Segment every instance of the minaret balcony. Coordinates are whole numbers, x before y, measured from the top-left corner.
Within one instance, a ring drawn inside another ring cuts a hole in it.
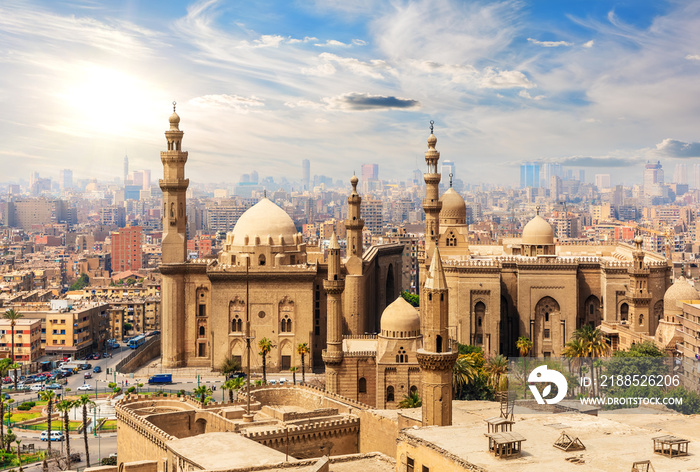
[[[324,290],[329,294],[341,294],[344,289],[345,282],[342,278],[341,280],[323,280]]]
[[[322,359],[326,365],[336,365],[342,363],[344,355],[342,351],[334,351],[322,350]]]

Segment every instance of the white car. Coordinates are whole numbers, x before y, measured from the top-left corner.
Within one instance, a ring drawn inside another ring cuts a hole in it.
[[[65,438],[64,433],[61,431],[51,431],[51,441],[63,441]],[[43,431],[40,436],[40,440],[43,441],[48,441],[49,438],[48,431]]]
[[[33,384],[30,388],[31,391],[43,391],[44,389],[44,385],[42,384]]]
[[[87,391],[92,390],[92,386],[89,384],[84,384],[78,387],[77,388],[78,391]]]

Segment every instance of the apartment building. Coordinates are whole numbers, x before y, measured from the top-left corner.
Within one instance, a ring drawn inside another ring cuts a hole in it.
[[[21,364],[30,364],[37,361],[42,354],[41,338],[42,332],[42,324],[40,319],[29,319],[23,318],[15,321],[14,334],[14,355],[15,361]],[[4,319],[0,319],[0,357],[5,358],[12,358],[12,335],[13,331],[10,320]]]

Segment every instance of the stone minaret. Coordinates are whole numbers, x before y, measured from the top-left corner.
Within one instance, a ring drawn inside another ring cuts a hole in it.
[[[362,233],[365,221],[360,218],[361,204],[362,199],[357,192],[358,179],[354,174],[351,180],[353,189],[351,194],[348,198],[348,216],[345,221],[345,225],[347,232],[347,253],[348,257],[353,255],[362,258],[363,250],[363,246]]]
[[[167,144],[167,151],[161,151],[161,159],[164,169],[164,178],[159,181],[163,196],[163,207],[162,224],[163,228],[161,272],[163,276],[162,283],[162,305],[163,309],[162,324],[163,331],[162,352],[163,366],[167,368],[181,366],[184,360],[185,293],[184,278],[187,239],[186,234],[187,219],[186,214],[186,191],[190,180],[184,178],[185,174],[184,169],[189,154],[181,149],[183,132],[179,130],[180,118],[175,111],[175,103],[173,103],[173,114],[169,117],[170,129],[165,132]]]
[[[423,207],[426,219],[425,226],[425,243],[426,267],[428,263],[428,254],[432,253],[432,249],[439,234],[439,217],[442,204],[439,198],[439,184],[442,176],[438,173],[438,162],[441,154],[434,148],[438,140],[433,133],[433,121],[431,121],[430,129],[431,133],[428,139],[428,151],[425,152],[425,158],[427,166],[427,171],[424,175],[424,180],[426,184],[426,197],[423,201]]]
[[[629,278],[628,290],[626,295],[629,302],[629,323],[633,331],[654,335],[649,329],[650,325],[650,309],[651,295],[648,289],[648,283],[650,271],[644,264],[644,252],[642,249],[643,238],[638,235],[634,238],[635,248],[633,252],[633,264],[632,268],[628,270]]]
[[[452,352],[448,329],[448,289],[438,248],[435,247],[430,268],[427,275],[421,297],[421,333],[423,337],[423,348],[417,351],[417,357],[421,370],[422,396],[422,425],[427,426],[433,425],[444,426],[452,425],[452,372],[453,366],[458,356],[458,352]]]
[[[340,267],[340,247],[334,231],[330,241],[328,267],[328,278],[324,282],[324,289],[327,295],[327,348],[322,352],[322,357],[326,366],[326,390],[331,393],[339,393],[339,387],[338,370],[343,359],[342,342],[343,327],[342,304],[341,297],[346,282],[341,278]]]

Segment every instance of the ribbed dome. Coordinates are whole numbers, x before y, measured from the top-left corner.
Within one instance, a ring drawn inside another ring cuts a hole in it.
[[[179,115],[175,112],[173,112],[169,118],[170,125],[171,124],[179,124],[180,120],[180,119]]]
[[[531,221],[527,223],[523,230],[522,241],[522,245],[549,245],[554,244],[554,234],[553,229],[549,223],[545,219],[538,215],[536,215]]]
[[[442,208],[440,212],[440,220],[456,220],[451,223],[465,224],[466,220],[466,204],[464,200],[453,188],[450,188],[439,198],[442,203]]]
[[[679,314],[683,311],[677,304],[678,301],[683,300],[696,300],[700,299],[700,293],[691,285],[688,282],[684,277],[679,277],[666,292],[664,296],[664,314]]]
[[[399,296],[396,300],[386,307],[381,317],[381,332],[383,336],[390,337],[414,337],[419,335],[420,331],[420,318],[418,310],[410,305],[403,297]]]
[[[297,233],[296,228],[291,218],[284,210],[268,199],[264,198],[241,215],[232,232],[234,237],[232,243],[235,246],[241,246],[245,245],[244,237],[248,236],[250,245],[255,243],[255,236],[260,236],[262,245],[268,243],[267,235],[277,235],[277,240],[273,242],[278,245],[280,237],[284,237],[284,245],[293,245]]]

